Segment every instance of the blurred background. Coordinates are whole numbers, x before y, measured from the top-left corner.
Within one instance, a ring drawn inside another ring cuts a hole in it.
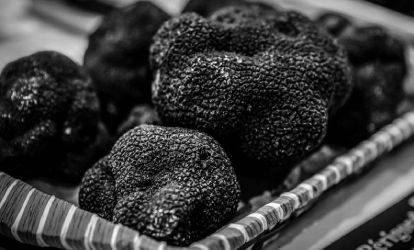
[[[115,8],[135,2],[134,0],[17,0],[0,0],[0,68],[10,61],[37,51],[46,49],[62,52],[76,61],[80,62],[87,44],[87,36],[97,25],[101,17]],[[315,0],[311,1],[303,0],[266,0],[267,3],[290,9],[295,9],[305,13],[310,16],[314,16],[321,12],[328,10],[338,11],[364,23],[374,23],[381,24],[391,31],[412,41],[414,40],[414,18],[410,16],[414,13],[412,6],[412,1],[398,1],[370,0],[379,4],[358,0]],[[188,0],[152,0],[173,16],[179,13]],[[405,14],[383,7],[379,3],[406,13]]]
[[[125,5],[133,1],[129,0],[115,1],[92,1],[70,0],[0,0],[0,68],[3,68],[7,62],[40,50],[55,50],[63,53],[80,63],[87,45],[87,36],[95,27],[99,22],[100,18],[106,13],[117,6]],[[163,7],[171,13],[178,13],[185,0],[171,0],[165,1],[159,0]]]

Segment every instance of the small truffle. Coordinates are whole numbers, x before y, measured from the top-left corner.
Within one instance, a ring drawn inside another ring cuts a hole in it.
[[[260,6],[264,8],[272,9],[276,8],[275,4],[269,5],[263,2],[257,1],[235,0],[207,0],[209,1],[201,0],[189,0],[182,10],[182,13],[188,13],[193,12],[199,15],[204,17],[208,17],[215,12],[225,7],[238,6],[248,7],[253,6]]]
[[[1,73],[0,80],[0,169],[20,178],[27,178],[44,177],[67,183],[79,183],[85,171],[103,155],[98,155],[104,150],[100,144],[104,139],[102,131],[99,127],[99,105],[97,96],[89,78],[82,68],[65,56],[56,52],[46,51],[37,53],[22,58],[8,64]]]
[[[158,116],[158,115],[153,107],[143,104],[145,105],[138,105],[133,108],[128,116],[128,118],[118,127],[117,131],[117,135],[120,136],[129,130],[139,125],[160,125],[160,120]]]
[[[246,1],[244,0],[211,0],[207,1],[203,0],[189,0],[185,6],[182,11],[182,13],[186,13],[193,12],[199,14],[200,16],[207,17],[211,14],[220,9],[224,7],[232,6],[237,5],[242,5],[246,3]]]
[[[278,178],[283,179],[295,164],[318,147],[326,133],[328,116],[344,103],[351,89],[348,64],[344,52],[331,37],[321,31],[307,18],[296,12],[282,12],[253,5],[248,8],[238,6],[219,10],[206,19],[194,13],[184,14],[168,21],[162,26],[154,37],[154,42],[151,47],[151,62],[157,74],[153,84],[153,101],[163,124],[197,129],[213,135],[224,147],[239,175],[244,175],[250,178],[257,174],[271,176],[273,185],[277,184]]]
[[[152,3],[147,1],[140,1],[132,5],[114,11],[104,18],[101,24],[89,37],[89,45],[85,53],[84,59],[84,63],[92,78],[93,82],[96,87],[101,104],[101,111],[102,119],[111,133],[114,133],[121,122],[125,120],[130,111],[135,105],[149,103],[151,102],[151,87],[152,75],[149,68],[149,48],[152,37],[163,22],[167,20],[170,16],[158,7]]]
[[[141,125],[130,130],[117,141],[111,152],[87,172],[83,179],[79,195],[79,203],[81,208],[91,211],[108,220],[128,226],[144,234],[173,245],[185,246],[210,234],[222,226],[235,214],[237,208],[240,190],[231,163],[221,146],[212,138],[205,134],[197,131],[181,128],[162,127],[151,125]]]
[[[340,15],[333,13],[327,13],[318,18],[318,23],[325,28],[333,35],[337,37],[339,41],[347,50],[353,76],[354,88],[346,104],[334,115],[330,118],[326,142],[339,146],[352,147],[362,140],[367,138],[381,127],[392,121],[397,115],[399,107],[405,96],[403,85],[407,70],[407,66],[405,58],[405,44],[401,41],[387,33],[383,28],[375,26],[370,26],[358,27],[346,18]]]

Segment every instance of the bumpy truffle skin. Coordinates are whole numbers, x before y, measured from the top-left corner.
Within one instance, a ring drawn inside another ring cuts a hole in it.
[[[98,99],[90,80],[81,67],[66,57],[56,52],[44,51],[22,58],[8,64],[0,74],[0,169],[21,178],[42,177],[48,177],[70,183],[79,182],[85,171],[100,157],[95,155],[97,148],[96,143],[99,139],[98,119],[99,111]]]
[[[255,6],[247,7],[231,7],[220,10],[207,19],[191,13],[172,19],[164,24],[154,37],[154,42],[151,48],[151,62],[157,74],[153,84],[153,101],[163,124],[192,128],[207,132],[214,136],[224,147],[239,174],[246,174],[251,177],[255,173],[267,174],[266,170],[278,172],[281,179],[297,161],[314,150],[321,142],[326,132],[328,113],[335,111],[347,98],[350,88],[347,62],[343,52],[329,36],[319,31],[308,18],[294,12],[280,12]],[[273,175],[273,184],[277,181]]]
[[[352,147],[353,146],[373,133],[386,124],[392,121],[397,115],[399,106],[405,96],[403,84],[407,69],[405,57],[405,46],[403,42],[393,37],[380,27],[375,26],[357,27],[344,17],[333,13],[328,13],[320,17],[318,21],[322,27],[326,27],[329,32],[338,38],[347,51],[352,71],[354,84],[354,88],[347,103],[334,115],[330,119],[327,137],[327,142],[340,146]]]
[[[215,231],[234,215],[237,208],[239,193],[239,187],[230,161],[221,147],[214,139],[201,132],[182,128],[170,128],[151,125],[142,125],[130,130],[117,141],[111,152],[86,173],[83,179],[79,195],[79,203],[81,207],[97,214],[116,223],[121,223],[153,238],[164,241],[170,244],[183,246],[200,239]]]
[[[152,75],[149,68],[149,48],[152,37],[163,22],[169,18],[169,15],[151,2],[141,1],[130,6],[116,10],[104,18],[98,29],[90,35],[89,44],[84,57],[84,64],[90,74],[97,89],[102,108],[102,119],[107,126],[110,132],[115,132],[117,127],[127,116],[133,106],[144,103],[150,103],[151,99],[151,87]]]

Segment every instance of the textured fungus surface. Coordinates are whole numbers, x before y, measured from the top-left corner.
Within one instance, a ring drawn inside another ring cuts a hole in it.
[[[110,153],[87,172],[83,180],[79,195],[80,206],[105,218],[117,223],[121,223],[142,233],[174,245],[187,245],[215,231],[234,215],[237,208],[239,193],[239,187],[230,161],[219,144],[212,138],[203,133],[192,130],[180,128],[169,128],[150,125],[141,125],[130,130],[119,139]]]
[[[341,48],[327,35],[319,30],[309,19],[295,12],[280,12],[260,6],[232,7],[219,10],[206,19],[194,13],[184,14],[165,23],[154,37],[154,42],[151,47],[151,62],[157,73],[153,85],[153,101],[161,119],[166,125],[187,127],[204,131],[214,136],[224,147],[239,174],[251,177],[257,173],[267,175],[269,170],[278,172],[282,179],[292,165],[318,147],[326,132],[328,116],[344,103],[350,91],[349,71],[346,58]],[[277,183],[277,178],[272,174],[273,184]]]
[[[152,3],[147,1],[141,1],[127,7],[116,10],[105,17],[99,27],[90,35],[89,44],[84,57],[84,63],[92,78],[100,99],[102,108],[102,118],[105,123],[111,132],[116,131],[118,124],[126,118],[133,106],[144,103],[150,103],[151,97],[151,76],[148,59],[149,55],[149,47],[151,43],[151,39],[161,24],[169,18],[169,15]]]
[[[0,169],[21,178],[42,177],[49,177],[61,181],[71,183],[79,182],[85,170],[91,166],[99,158],[98,153],[100,149],[101,138],[98,123],[99,103],[95,92],[90,80],[80,67],[68,58],[56,52],[46,51],[27,56],[10,63],[4,68],[0,76]]]
[[[403,84],[407,69],[405,57],[405,44],[401,41],[387,33],[383,28],[375,26],[358,27],[354,25],[346,18],[340,15],[332,13],[328,13],[321,16],[318,21],[321,26],[325,28],[333,35],[337,37],[339,41],[345,48],[348,54],[353,76],[354,88],[347,103],[333,116],[331,117],[328,130],[327,141],[334,144],[350,147],[365,139],[384,125],[390,122],[396,117],[400,103],[404,100],[404,93]]]

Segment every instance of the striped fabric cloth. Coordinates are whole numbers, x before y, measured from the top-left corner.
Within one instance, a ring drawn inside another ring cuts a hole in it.
[[[48,246],[69,249],[125,249],[129,250],[142,249],[148,250],[185,249],[169,246],[163,242],[159,242],[126,227],[112,223],[86,211],[80,209],[74,205],[41,192],[25,183],[0,172],[0,234],[24,243],[40,246]],[[213,249],[226,250],[239,248],[251,241],[263,233],[273,229],[310,202],[317,200],[320,195],[349,176],[360,171],[369,163],[409,138],[414,134],[414,112],[409,112],[388,125],[347,153],[338,157],[329,165],[317,174],[301,183],[294,189],[281,195],[276,199],[238,221],[230,224],[215,233],[200,241],[194,243],[186,249],[198,249],[202,250]]]

